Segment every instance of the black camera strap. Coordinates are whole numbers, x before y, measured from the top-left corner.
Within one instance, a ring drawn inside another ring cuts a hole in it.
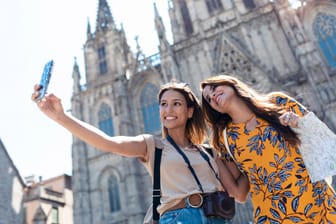
[[[210,164],[210,160],[207,154],[202,150],[197,147],[197,148],[199,151],[201,155],[207,162],[209,166],[213,172],[216,178],[222,185],[224,188],[224,186],[220,178],[218,172],[217,174],[211,163]]]
[[[201,191],[204,192],[203,188],[193,168],[191,165],[191,164],[189,160],[185,154],[183,152],[178,146],[172,138],[168,135],[167,135],[166,139],[172,144],[177,151],[183,158],[186,163],[187,163],[188,167],[190,170],[198,185]]]
[[[167,135],[166,139],[172,144],[177,151],[183,158],[186,163],[187,163],[188,167],[190,170],[201,191],[204,192],[203,188],[197,176],[195,171],[191,165],[191,164],[188,158],[185,154],[178,146],[172,138],[168,135]],[[220,182],[221,183],[220,179],[218,175],[215,171],[213,167],[210,162],[210,160],[208,156],[205,152],[201,150],[197,147],[198,150],[203,158],[204,159],[205,159],[210,167],[214,173],[216,177]]]
[[[157,213],[157,208],[160,203],[161,192],[160,179],[160,166],[162,154],[162,149],[155,147],[154,167],[153,176],[153,190],[152,194],[153,204],[153,220],[159,220],[160,216],[158,212]]]

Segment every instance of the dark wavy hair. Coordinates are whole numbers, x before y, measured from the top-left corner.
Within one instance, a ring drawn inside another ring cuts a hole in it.
[[[188,108],[194,107],[194,111],[192,117],[188,119],[186,126],[186,136],[191,143],[196,145],[198,144],[202,144],[206,138],[207,134],[206,129],[207,127],[202,110],[200,102],[187,83],[178,82],[174,80],[166,84],[162,85],[158,94],[158,100],[160,104],[162,96],[167,90],[173,90],[178,92],[182,94],[185,98],[187,103]],[[165,138],[168,134],[168,130],[162,124],[162,137]]]
[[[252,110],[255,115],[267,121],[272,127],[276,129],[281,136],[292,146],[298,146],[300,143],[298,136],[290,127],[281,125],[279,118],[285,111],[279,106],[271,101],[272,94],[263,94],[259,93],[238,79],[230,75],[225,74],[211,77],[201,82],[201,91],[203,91],[206,86],[217,86],[224,85],[231,86],[234,90],[235,94],[245,102],[248,107]],[[223,142],[222,135],[223,131],[227,125],[232,119],[228,114],[219,112],[213,109],[202,95],[202,108],[206,121],[212,130],[212,145],[219,151],[223,149]]]

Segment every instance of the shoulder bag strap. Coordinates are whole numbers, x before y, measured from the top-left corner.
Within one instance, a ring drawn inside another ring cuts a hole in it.
[[[223,135],[225,147],[228,153],[236,165],[240,171],[240,172],[244,174],[246,173],[242,170],[241,169],[238,164],[238,163],[234,157],[229,147],[228,141],[227,138],[227,134],[226,127],[223,131]]]
[[[154,167],[153,176],[153,190],[152,194],[153,204],[153,220],[159,220],[159,213],[157,212],[157,208],[160,203],[161,192],[160,187],[160,166],[162,154],[162,149],[155,147]]]
[[[206,160],[209,166],[213,172],[216,178],[222,185],[224,188],[224,186],[219,176],[219,175],[215,170],[212,165],[208,156],[205,152],[200,149],[198,149],[200,153],[204,160]],[[203,146],[200,147],[205,148],[208,152],[208,149],[207,149]]]
[[[237,164],[237,162],[232,154],[231,150],[230,150],[227,138],[227,136],[226,127],[223,131],[223,135],[224,143],[226,150],[235,163]]]
[[[204,192],[203,188],[193,168],[190,163],[189,159],[187,157],[174,141],[168,134],[167,137],[166,137],[168,141],[172,144],[177,151],[183,158],[186,163],[187,163],[188,167],[190,170],[199,187],[202,192]]]

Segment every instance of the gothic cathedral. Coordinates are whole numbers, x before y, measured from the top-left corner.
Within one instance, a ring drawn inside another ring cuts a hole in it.
[[[212,75],[225,72],[232,74],[264,91],[278,90],[285,91],[306,105],[320,117],[332,130],[336,131],[336,2],[332,0],[299,0],[299,7],[293,8],[289,0],[168,0],[168,7],[173,37],[173,44],[168,42],[166,31],[159,12],[154,4],[155,17],[153,21],[156,27],[159,44],[158,54],[146,57],[139,48],[134,54],[130,49],[123,28],[117,28],[106,0],[99,0],[95,30],[91,30],[90,23],[87,28],[87,39],[84,45],[85,75],[85,84],[83,85],[77,63],[74,64],[73,79],[72,111],[73,115],[98,127],[109,135],[133,135],[148,133],[160,136],[161,130],[156,96],[161,84],[173,79],[188,82],[199,95],[199,82]],[[89,224],[141,224],[151,200],[152,185],[151,179],[137,159],[123,157],[100,151],[73,137],[72,151],[73,169],[74,223]],[[251,211],[247,202],[245,213],[239,212],[234,223],[248,223],[252,215],[247,213]]]

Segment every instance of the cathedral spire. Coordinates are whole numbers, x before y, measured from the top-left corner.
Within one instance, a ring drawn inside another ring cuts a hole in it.
[[[165,51],[169,48],[170,45],[168,41],[165,29],[165,26],[163,22],[162,18],[159,13],[157,7],[155,3],[153,3],[154,7],[155,23],[155,26],[157,33],[159,41],[160,52]]]
[[[120,26],[120,31],[123,43],[126,43],[127,45],[127,39],[123,25],[123,23],[121,23]]]
[[[99,0],[98,10],[97,14],[96,25],[96,31],[101,30],[103,31],[109,28],[115,28],[114,20],[109,6],[106,0]]]
[[[88,17],[87,26],[87,39],[91,39],[92,37],[91,27],[90,22]]]
[[[74,61],[72,77],[74,81],[73,90],[74,93],[77,94],[81,91],[81,87],[80,83],[81,77],[79,70],[79,67],[77,62],[77,58],[75,56]]]
[[[166,39],[165,27],[163,23],[162,19],[159,13],[157,8],[156,3],[153,3],[154,7],[155,23],[155,25],[159,39]]]
[[[154,7],[155,22],[155,26],[159,40],[159,49],[161,57],[163,76],[164,81],[167,82],[172,79],[178,79],[181,77],[178,68],[174,55],[172,48],[169,43],[166,33],[164,24],[162,18],[159,13],[157,7],[155,3],[153,3]],[[170,66],[165,66],[168,65]]]

